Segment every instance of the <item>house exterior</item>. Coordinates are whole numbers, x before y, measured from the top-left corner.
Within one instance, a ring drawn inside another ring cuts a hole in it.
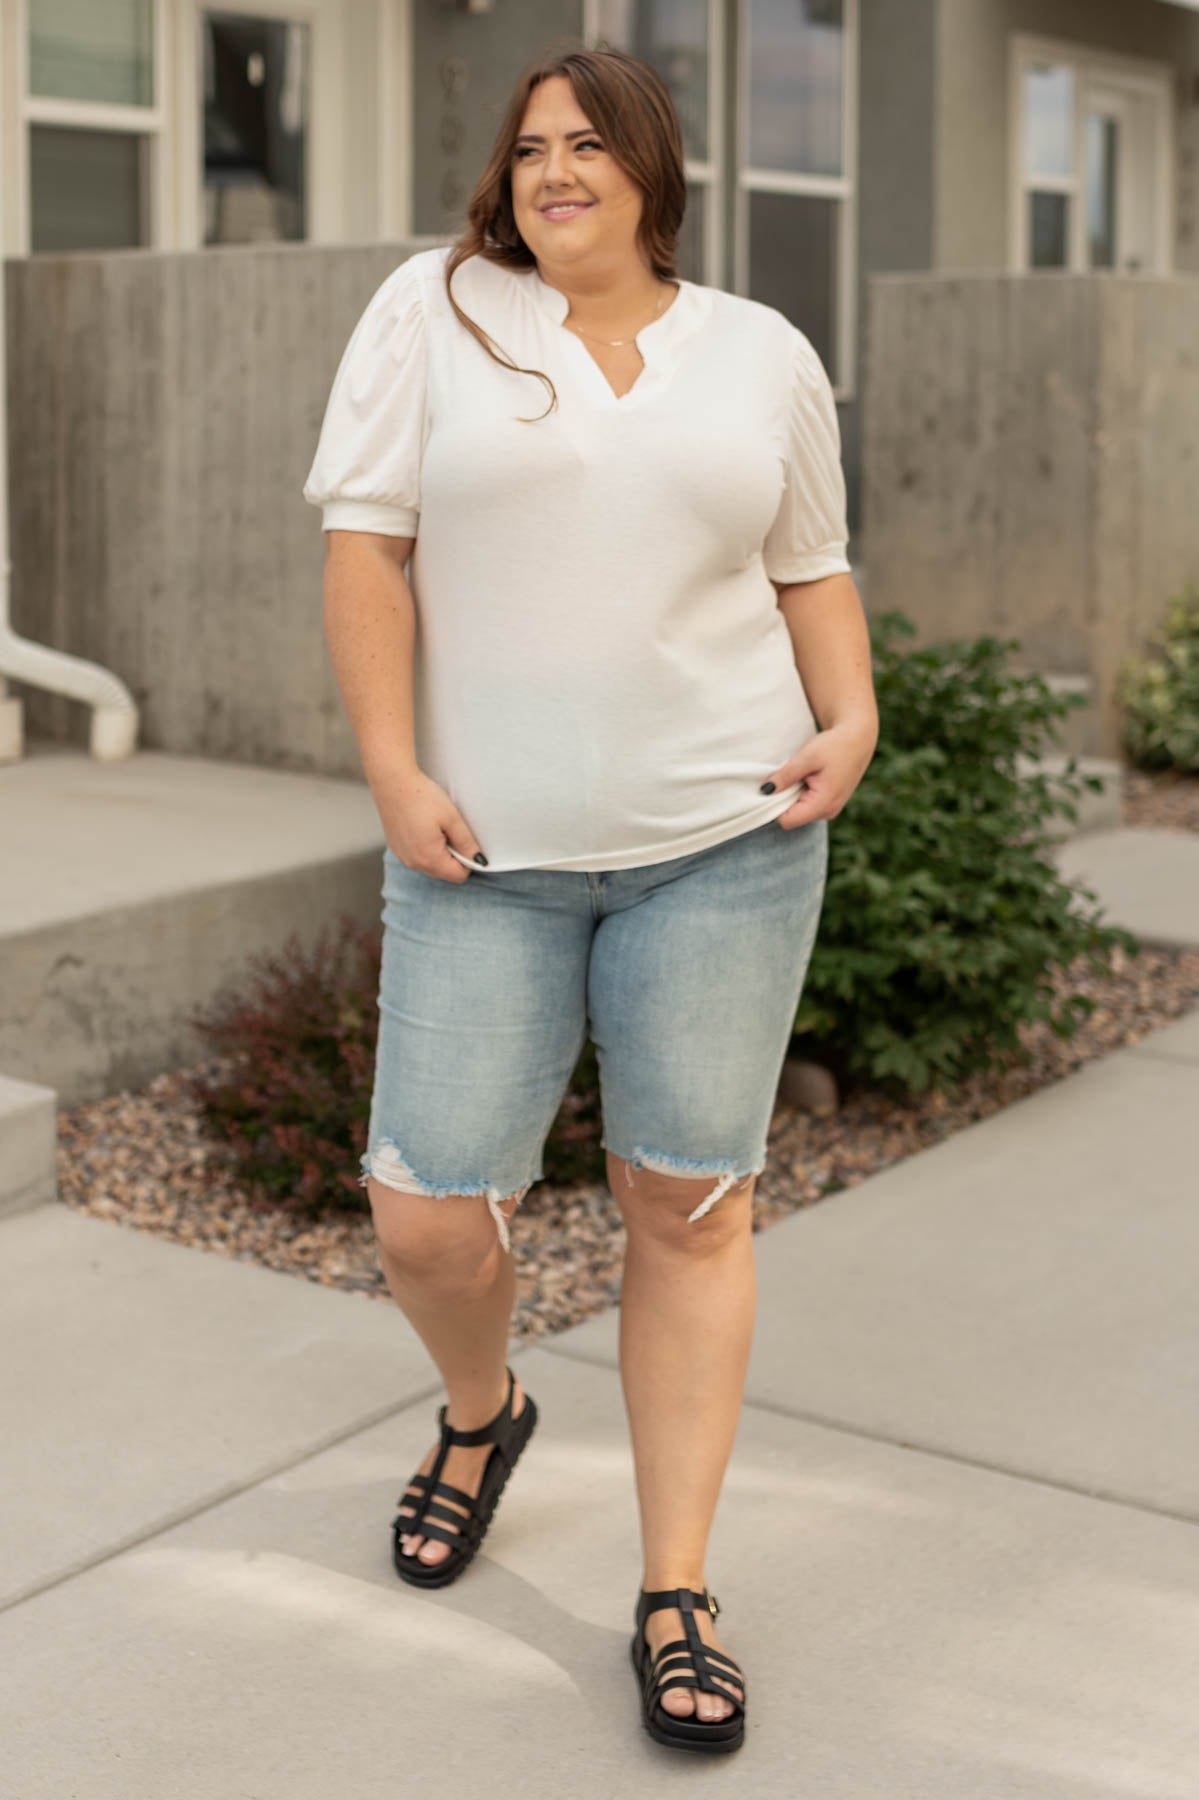
[[[874,272],[1063,270],[1199,274],[1199,0],[602,0],[124,0],[5,0],[0,47],[0,235],[8,258],[79,250],[178,249],[283,241],[360,244],[452,235],[517,71],[542,45],[560,38],[619,44],[655,63],[670,84],[684,127],[691,198],[681,250],[682,274],[775,304],[808,334],[827,366],[838,399],[853,532],[859,531],[865,284]]]

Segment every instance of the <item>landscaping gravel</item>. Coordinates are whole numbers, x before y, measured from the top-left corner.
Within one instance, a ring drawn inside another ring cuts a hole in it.
[[[209,1133],[184,1072],[165,1073],[143,1089],[78,1106],[59,1115],[59,1198],[88,1214],[392,1304],[379,1263],[368,1209],[340,1211],[313,1222],[240,1187],[226,1147]],[[1098,981],[1083,959],[1059,980],[1061,991],[1089,994],[1097,1008],[1068,1042],[1042,1024],[1022,1028],[1020,1038],[1032,1053],[1030,1064],[973,1077],[951,1095],[935,1093],[895,1101],[875,1091],[850,1093],[834,1115],[819,1117],[779,1104],[772,1119],[767,1166],[757,1181],[753,1227],[759,1231],[806,1205],[815,1204],[1066,1075],[1087,1062],[1137,1042],[1199,1004],[1199,952],[1145,949],[1132,958],[1117,950],[1110,977]],[[518,1285],[513,1341],[529,1341],[553,1333],[618,1302],[625,1236],[618,1208],[604,1181],[557,1186],[547,1181],[536,1184],[516,1209],[511,1231]],[[1124,823],[1199,830],[1199,778],[1125,772]],[[199,1066],[216,1074],[220,1058]]]

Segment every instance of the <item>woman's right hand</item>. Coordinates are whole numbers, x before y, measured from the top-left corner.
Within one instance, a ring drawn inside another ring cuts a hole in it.
[[[461,883],[470,878],[470,871],[454,858],[448,844],[472,861],[482,848],[451,798],[439,784],[415,766],[400,773],[392,771],[372,784],[386,841],[395,856],[409,868],[435,878]]]

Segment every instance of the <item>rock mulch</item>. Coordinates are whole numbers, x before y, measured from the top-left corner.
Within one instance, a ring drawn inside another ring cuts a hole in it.
[[[369,1211],[346,1210],[311,1222],[242,1190],[224,1144],[212,1137],[191,1094],[187,1071],[165,1074],[139,1092],[119,1094],[63,1112],[59,1122],[59,1193],[65,1203],[95,1216],[392,1304],[378,1261]],[[1021,1030],[1030,1064],[972,1078],[951,1095],[933,1093],[897,1101],[871,1091],[849,1094],[837,1113],[822,1118],[779,1104],[770,1125],[768,1161],[755,1189],[754,1230],[822,1201],[1104,1055],[1137,1042],[1199,1004],[1199,952],[1144,950],[1133,959],[1117,953],[1110,977],[1099,981],[1083,963],[1062,978],[1063,990],[1087,993],[1097,1008],[1069,1042],[1040,1025]],[[625,1236],[619,1211],[605,1183],[583,1182],[566,1187],[541,1182],[520,1203],[511,1226],[518,1286],[512,1338],[525,1342],[558,1331],[618,1302]],[[1124,824],[1199,831],[1199,777],[1125,770],[1123,793]]]
[[[309,1221],[241,1189],[224,1145],[212,1137],[189,1091],[186,1073],[166,1073],[141,1090],[81,1105],[60,1115],[58,1171],[60,1199],[87,1214],[392,1304],[380,1268],[369,1212],[348,1210]],[[1132,1045],[1199,1003],[1199,953],[1144,949],[1136,958],[1115,953],[1111,977],[1098,981],[1083,961],[1063,978],[1063,989],[1088,993],[1096,1009],[1068,1042],[1038,1024],[1020,1033],[1033,1058],[1027,1066],[974,1077],[954,1092],[888,1100],[877,1092],[850,1093],[832,1116],[818,1117],[780,1104],[770,1125],[768,1165],[759,1178],[754,1203],[755,1231],[821,1201],[1114,1050]],[[622,1218],[605,1182],[560,1187],[542,1181],[519,1204],[511,1226],[518,1282],[513,1341],[530,1341],[561,1330],[618,1302],[624,1244]]]
[[[1148,773],[1125,768],[1122,784],[1122,804],[1123,824],[1132,827],[1152,827],[1199,831],[1199,776],[1170,771]]]

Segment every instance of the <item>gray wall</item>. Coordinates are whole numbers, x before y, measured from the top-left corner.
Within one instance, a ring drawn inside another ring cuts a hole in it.
[[[991,632],[1020,640],[1020,663],[1045,674],[1088,674],[1096,696],[1096,733],[1087,750],[1114,756],[1119,739],[1114,684],[1120,660],[1162,622],[1166,600],[1199,574],[1199,281],[1043,273],[1025,276],[875,276],[869,290],[868,440],[863,482],[869,522],[869,594],[872,613],[899,606],[917,622],[921,641]]]
[[[942,270],[999,269],[1007,266],[1008,149],[1008,50],[1011,33],[1027,33],[1164,63],[1177,70],[1176,215],[1175,263],[1179,270],[1199,271],[1199,110],[1194,101],[1199,74],[1199,15],[1158,0],[938,0],[938,39],[934,267]]]
[[[933,260],[934,217],[936,22],[938,0],[861,0],[857,280],[855,308],[857,397],[839,407],[851,529],[857,534],[862,519],[861,474],[864,407],[863,394],[867,355],[867,282],[874,271],[928,270]]]
[[[144,746],[331,774],[357,774],[358,754],[326,654],[321,589],[323,550],[319,513],[301,498],[336,365],[365,302],[386,274],[418,244],[359,247],[254,246],[181,253],[129,252],[13,260],[6,264],[13,615],[18,632],[109,666],[128,683],[141,706]],[[79,703],[24,687],[30,733],[85,744],[88,711]]]

